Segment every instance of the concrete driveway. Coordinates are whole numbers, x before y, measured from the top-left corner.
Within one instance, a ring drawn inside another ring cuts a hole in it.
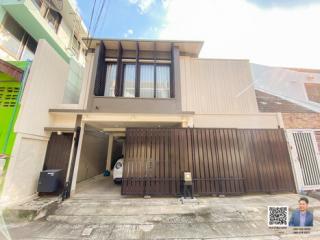
[[[104,195],[85,194],[81,193],[62,203],[54,213],[43,220],[29,223],[12,224],[8,226],[11,239],[137,239],[297,239],[301,238],[310,239],[320,239],[320,201],[309,197],[310,206],[313,210],[315,218],[314,222],[315,226],[309,235],[299,235],[292,234],[291,230],[272,230],[267,227],[267,205],[281,206],[286,205],[293,209],[297,207],[297,202],[300,196],[296,194],[256,195],[251,195],[232,197],[202,197],[193,202],[182,204],[178,198],[149,198],[151,199],[109,197]]]

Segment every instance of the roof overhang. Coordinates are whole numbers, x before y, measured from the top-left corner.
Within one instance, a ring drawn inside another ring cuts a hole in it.
[[[178,47],[182,55],[189,55],[194,57],[198,57],[203,45],[203,41],[199,41],[167,40],[153,40],[131,39],[99,39],[85,38],[83,40],[89,49],[95,49],[97,45],[103,42],[107,50],[117,50],[119,47],[119,43],[124,50],[136,50],[138,45],[140,51],[171,51],[172,46]]]

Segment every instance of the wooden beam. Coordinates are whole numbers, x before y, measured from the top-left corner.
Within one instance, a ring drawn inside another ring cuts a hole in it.
[[[122,57],[123,49],[120,41],[119,40],[118,47],[117,65],[116,81],[115,88],[115,96],[122,96],[123,94],[123,76],[122,78],[123,72]]]
[[[140,56],[139,44],[140,43],[136,42],[136,64],[135,81],[135,97],[140,97],[140,62],[139,64]]]
[[[153,54],[154,60],[154,64],[153,62],[154,68],[154,98],[156,98],[156,59],[157,61],[156,54],[156,42],[154,42]]]
[[[175,67],[175,62],[177,61],[176,57],[177,57],[175,53],[174,52],[174,46],[172,43],[171,50],[171,58],[170,75],[170,97],[173,98],[175,97],[175,80],[176,82],[175,75],[175,70],[174,65]]]

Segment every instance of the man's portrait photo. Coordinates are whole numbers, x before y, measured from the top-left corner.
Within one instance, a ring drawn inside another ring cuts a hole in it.
[[[298,207],[292,214],[289,222],[289,226],[302,227],[309,227],[313,226],[313,215],[308,209],[309,200],[305,197],[301,197],[299,200]]]

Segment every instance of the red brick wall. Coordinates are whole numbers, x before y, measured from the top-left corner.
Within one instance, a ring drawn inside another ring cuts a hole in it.
[[[316,138],[319,151],[320,153],[320,131],[315,131],[315,134]]]
[[[304,83],[305,87],[309,100],[312,101],[319,103],[320,103],[320,84],[318,83]]]
[[[305,129],[320,129],[320,113],[282,113],[284,125],[286,129],[300,129],[298,128]]]

